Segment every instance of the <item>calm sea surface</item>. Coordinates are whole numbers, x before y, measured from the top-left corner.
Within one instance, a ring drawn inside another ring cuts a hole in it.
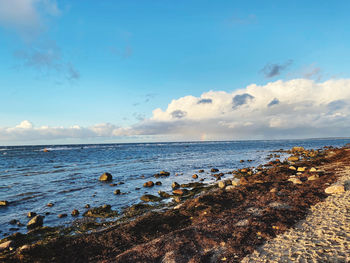
[[[291,140],[257,141],[202,142],[132,144],[75,145],[51,146],[32,146],[0,147],[0,200],[8,200],[11,204],[5,208],[0,208],[0,237],[19,231],[26,232],[27,212],[32,211],[43,215],[47,212],[51,213],[45,216],[44,225],[53,226],[71,223],[75,219],[69,215],[73,209],[78,209],[81,213],[87,210],[83,207],[88,203],[92,207],[107,204],[111,204],[113,209],[120,210],[125,207],[139,202],[139,197],[146,193],[157,195],[158,190],[171,192],[171,183],[175,181],[182,183],[196,181],[190,177],[200,169],[204,169],[207,173],[198,175],[209,183],[214,180],[208,171],[214,166],[224,172],[248,166],[256,166],[267,162],[266,157],[271,151],[290,148],[297,145],[315,149],[330,146],[338,147],[350,143],[350,139],[319,139],[317,140]],[[113,183],[123,182],[124,184],[113,186],[98,181],[99,176],[106,171],[113,175]],[[161,181],[162,185],[147,189],[142,187],[143,183],[149,180]],[[169,177],[156,179],[152,175],[162,170],[172,172]],[[18,220],[25,226],[19,227],[8,224],[13,218]],[[120,189],[123,194],[118,196],[113,194],[114,189]],[[68,217],[60,219],[56,216],[61,213],[67,213]],[[252,159],[251,163],[239,163],[241,159],[245,160]],[[53,208],[45,205],[50,202],[54,203]],[[46,148],[50,152],[43,152]]]

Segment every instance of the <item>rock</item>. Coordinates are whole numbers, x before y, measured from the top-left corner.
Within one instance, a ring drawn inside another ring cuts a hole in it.
[[[28,218],[32,218],[37,215],[35,212],[28,212],[27,215]]]
[[[14,225],[18,223],[19,221],[15,219],[11,219],[13,220],[10,220],[9,224]]]
[[[197,179],[198,177],[198,175],[197,174],[193,174],[192,177],[193,179]]]
[[[102,206],[90,209],[83,214],[83,216],[90,217],[99,217],[101,218],[114,217],[118,215],[118,212],[111,209],[111,205],[106,204]]]
[[[171,195],[163,191],[158,191],[158,194],[163,198],[170,198],[171,196]]]
[[[204,171],[205,170],[202,169],[198,170],[198,173],[204,173]]]
[[[226,185],[224,181],[220,181],[218,184],[218,187],[222,189],[225,188]]]
[[[174,191],[173,189],[173,194],[176,195],[180,195],[181,196],[185,194],[185,191],[182,189],[175,189]]]
[[[237,186],[239,184],[239,180],[235,179],[234,178],[231,182],[232,186]]]
[[[48,207],[53,207],[54,205],[54,204],[50,202],[50,203],[47,204]]]
[[[63,218],[69,216],[65,213],[61,214],[60,215],[59,213],[58,218]]]
[[[294,183],[295,184],[302,184],[302,181],[299,179],[295,177],[291,177],[293,178],[289,178],[288,181],[290,181]]]
[[[40,227],[44,226],[43,225],[43,216],[37,215],[31,219],[27,224],[27,228],[30,229],[32,229]]]
[[[181,201],[181,197],[179,196],[174,196],[173,199],[176,203],[180,203]]]
[[[325,193],[330,194],[340,194],[345,192],[345,187],[342,185],[334,185],[332,186],[331,186],[325,189]]]
[[[106,181],[111,181],[112,179],[112,175],[110,173],[106,172],[107,173],[103,173],[100,177],[99,180],[101,181],[108,182]]]
[[[320,177],[319,176],[318,174],[315,174],[308,177],[309,182],[310,181],[316,180]]]
[[[155,185],[160,186],[162,185],[162,182],[158,181],[155,183]]]
[[[0,252],[4,250],[10,249],[10,248],[13,243],[13,241],[11,240],[8,241],[0,244]]]
[[[145,183],[142,185],[145,187],[153,187],[154,185],[153,181],[149,181]]]
[[[247,168],[243,168],[239,170],[241,173],[247,173],[248,171],[248,169]]]
[[[245,160],[240,160],[240,163],[243,163],[244,161]]]
[[[235,186],[231,185],[229,185],[225,187],[226,192],[227,191],[231,191],[235,189]]]
[[[9,202],[5,200],[0,200],[0,207],[3,206],[4,207],[9,205]]]
[[[307,167],[298,167],[297,172],[305,172],[306,168]]]
[[[277,202],[273,202],[268,205],[270,207],[274,209],[280,210],[281,209],[291,209],[291,206],[285,203],[278,202],[276,201]]]
[[[297,156],[291,156],[287,159],[290,163],[291,162],[299,161],[299,157]]]
[[[241,177],[239,181],[240,186],[241,185],[245,185],[248,184],[248,180],[244,177]]]
[[[218,172],[220,170],[216,168],[212,168],[211,171],[213,173]]]
[[[173,182],[172,184],[172,188],[175,189],[179,188],[180,186],[177,182]]]
[[[317,172],[317,169],[313,167],[308,171],[313,172]]]
[[[22,252],[26,250],[28,250],[32,247],[30,245],[26,244],[22,246],[19,248],[20,253],[21,252]]]
[[[289,166],[289,170],[295,170],[293,171],[297,170],[296,167],[292,166]]]
[[[158,177],[166,177],[170,175],[170,172],[165,171],[161,171],[153,176]]]
[[[148,202],[157,202],[161,200],[161,198],[153,195],[147,194],[140,197],[142,198],[139,198],[143,201]]]
[[[270,193],[274,193],[277,192],[277,188],[272,188],[270,191]]]
[[[301,152],[305,151],[304,147],[300,147],[296,146],[292,148],[292,152]]]
[[[86,203],[85,208],[90,208],[90,206],[91,205],[87,204]]]
[[[118,189],[117,188],[114,192],[115,195],[120,195],[121,193],[122,192]]]
[[[72,216],[78,216],[79,215],[79,211],[76,209],[74,209],[71,213]]]

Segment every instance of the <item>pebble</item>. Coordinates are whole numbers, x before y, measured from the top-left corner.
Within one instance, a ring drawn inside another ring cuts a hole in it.
[[[174,191],[173,189],[173,194],[178,195],[184,195],[185,194],[184,190],[180,189],[175,189]]]
[[[197,174],[193,174],[192,177],[193,179],[197,179],[198,177],[198,175]]]
[[[307,167],[298,167],[297,172],[305,172],[306,168]]]
[[[302,184],[302,181],[300,179],[293,177],[291,178],[289,178],[288,181],[290,181],[294,183],[295,184]]]
[[[154,185],[153,181],[149,181],[145,183],[142,185],[145,187],[153,187]]]
[[[111,181],[112,179],[112,175],[110,173],[106,172],[107,173],[103,173],[100,177],[99,180],[101,181],[108,182],[106,181]]]
[[[332,186],[331,186],[325,189],[325,193],[330,194],[340,194],[345,192],[345,187],[342,185],[334,185]]]

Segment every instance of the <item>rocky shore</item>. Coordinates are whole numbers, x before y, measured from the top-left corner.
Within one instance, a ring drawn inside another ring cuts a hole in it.
[[[49,228],[38,225],[25,234],[16,233],[0,241],[0,261],[9,262],[211,262],[240,262],[243,258],[256,251],[264,244],[285,233],[297,223],[306,218],[312,206],[324,200],[328,196],[346,191],[345,183],[336,187],[331,186],[342,175],[340,171],[346,170],[350,164],[350,149],[346,147],[339,149],[327,148],[320,150],[305,150],[301,147],[294,147],[290,152],[293,155],[283,162],[276,158],[267,164],[253,169],[249,167],[232,172],[231,178],[222,179],[219,171],[212,171],[219,182],[211,185],[196,184],[190,185],[173,184],[173,195],[174,203],[153,206],[146,203],[147,199],[157,197],[155,201],[168,197],[144,196],[144,202],[127,209],[119,220],[100,224],[89,220],[75,228]],[[109,206],[89,209],[92,216],[96,213],[114,213]],[[170,176],[161,172],[157,176]],[[144,187],[153,187],[150,182]],[[336,217],[328,215],[336,221]],[[198,175],[192,177],[198,179]],[[273,250],[268,252],[274,254]]]

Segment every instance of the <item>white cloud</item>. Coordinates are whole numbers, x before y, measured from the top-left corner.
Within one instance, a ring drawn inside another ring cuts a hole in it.
[[[320,83],[307,79],[295,79],[288,81],[275,81],[262,86],[254,84],[248,86],[244,89],[234,91],[230,93],[222,91],[211,91],[204,93],[199,97],[187,96],[171,101],[165,111],[159,108],[154,110],[151,118],[143,120],[131,127],[119,127],[108,123],[85,127],[76,126],[70,127],[49,127],[45,126],[37,128],[28,121],[24,121],[13,128],[0,128],[0,142],[12,141],[49,140],[67,138],[101,138],[119,138],[125,136],[150,136],[155,140],[162,138],[162,140],[198,140],[202,138],[215,140],[242,139],[304,138],[309,137],[350,136],[350,79],[330,80]],[[276,102],[271,106],[272,101]]]

